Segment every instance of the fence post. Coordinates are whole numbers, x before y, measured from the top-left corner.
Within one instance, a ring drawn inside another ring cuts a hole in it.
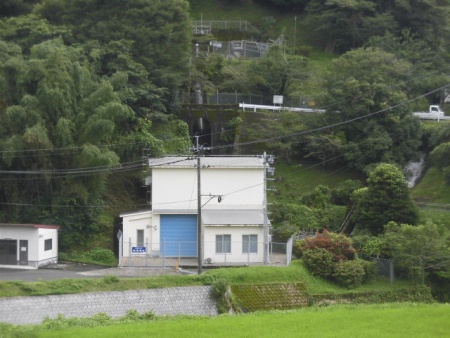
[[[132,251],[132,247],[131,249],[132,245],[131,238],[129,238],[129,257],[128,264],[129,268],[131,265]]]
[[[165,245],[166,243],[164,239],[163,244],[163,266],[165,269],[165,253],[166,255],[165,250],[166,245]]]
[[[145,258],[146,256],[145,262],[146,267],[148,267],[148,238],[146,238],[145,245]]]
[[[119,265],[121,268],[123,261],[123,234],[121,234],[119,238]]]
[[[394,280],[394,265],[393,260],[389,260],[389,272],[390,280],[390,284],[393,284]]]

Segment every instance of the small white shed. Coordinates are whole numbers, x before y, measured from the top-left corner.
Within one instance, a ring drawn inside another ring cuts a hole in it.
[[[32,224],[18,224],[0,223],[0,265],[18,265],[38,267],[58,262],[58,232],[60,226]]]
[[[142,210],[144,211],[128,212],[124,212],[120,214],[123,222],[123,243],[124,241],[122,256],[127,257],[133,256],[135,254],[150,254],[152,250],[159,249],[157,236],[159,235],[157,232],[158,228],[152,224],[152,210]]]

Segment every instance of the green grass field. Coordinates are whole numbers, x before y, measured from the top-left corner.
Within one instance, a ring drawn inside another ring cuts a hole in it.
[[[180,317],[164,318],[148,321],[132,321],[128,323],[90,328],[86,327],[75,327],[63,329],[54,329],[44,330],[40,325],[30,332],[37,337],[175,337],[179,338],[184,337],[282,337],[384,337],[447,337],[450,330],[450,323],[449,319],[450,308],[449,304],[383,304],[381,305],[353,305],[307,308],[299,310],[270,312],[263,312],[240,315],[225,315],[217,317],[205,318]],[[22,331],[22,336],[27,337],[27,331]]]

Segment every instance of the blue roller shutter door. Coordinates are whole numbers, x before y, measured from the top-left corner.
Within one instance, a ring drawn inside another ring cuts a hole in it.
[[[161,215],[160,221],[161,229],[161,249],[166,256],[177,257],[179,256],[184,257],[197,257],[197,215],[180,215]]]

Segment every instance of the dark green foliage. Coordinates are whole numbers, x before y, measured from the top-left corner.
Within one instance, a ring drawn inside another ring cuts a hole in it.
[[[341,261],[335,264],[334,267],[333,277],[337,283],[345,287],[350,288],[356,288],[362,284],[365,273],[364,268],[360,260],[352,260],[350,261]]]
[[[326,208],[322,209],[314,209],[314,213],[317,219],[317,229],[324,229],[330,231],[338,231],[340,227],[344,221],[347,213],[346,207],[329,204]]]
[[[448,24],[448,2],[442,1],[415,0],[399,1],[389,1],[361,0],[346,2],[319,0],[321,1],[309,1],[306,8],[308,28],[310,32],[310,39],[327,52],[344,52],[352,48],[358,48],[372,36],[380,36],[387,31],[392,32],[396,36],[401,36],[404,29],[409,29],[411,33],[435,47],[444,46],[446,37],[446,28]]]
[[[364,246],[364,251],[371,255],[378,252],[383,255],[394,259],[395,266],[407,272],[406,277],[417,283],[425,283],[428,276],[436,275],[448,280],[450,273],[450,266],[448,263],[450,259],[450,255],[448,251],[448,235],[443,228],[440,228],[432,223],[415,226],[405,224],[399,225],[391,221],[386,227],[384,234],[373,239]]]
[[[302,245],[302,240],[295,240],[293,244],[293,255],[297,258],[301,258],[303,254]]]
[[[279,225],[273,229],[273,241],[275,242],[284,243],[293,235],[299,232],[300,228],[296,225],[285,221],[280,225]]]
[[[323,234],[318,233],[315,238],[308,238],[295,244],[295,251],[297,255],[301,255],[302,260],[311,272],[315,275],[334,281],[343,286],[350,288],[355,288],[359,286],[364,282],[369,281],[374,275],[374,264],[357,259],[355,250],[352,245],[352,241],[344,235],[331,233],[324,231]]]
[[[347,180],[341,183],[331,191],[331,199],[332,203],[337,205],[346,206],[351,204],[351,197],[353,192],[358,189],[362,187],[362,183],[358,180]]]
[[[355,195],[357,200],[356,208],[351,220],[361,229],[368,229],[374,234],[382,233],[384,229],[384,225],[391,221],[409,224],[416,224],[418,220],[418,212],[412,201],[406,181],[401,170],[394,165],[390,164],[380,164],[370,173],[367,181],[368,185],[367,189],[361,190],[359,195]]]
[[[335,263],[333,260],[333,254],[327,250],[322,248],[316,248],[314,249],[309,249],[303,251],[302,259],[308,268],[311,273],[318,276],[326,278],[330,278],[333,274]]]
[[[278,239],[278,234],[280,235],[280,239],[289,237],[294,233],[303,230],[317,229],[318,225],[318,220],[313,210],[304,205],[290,204],[285,203],[281,204],[275,203],[271,209],[272,210],[271,219],[274,224],[274,234]],[[281,230],[278,232],[278,227]]]
[[[432,160],[436,167],[443,171],[446,182],[450,184],[450,142],[446,142],[441,144],[434,148],[430,155],[431,160]]]
[[[303,196],[301,202],[307,206],[311,208],[316,208],[321,209],[325,208],[330,201],[331,195],[331,191],[327,186],[319,185],[310,193]]]
[[[230,312],[231,304],[229,292],[229,284],[227,280],[222,278],[213,282],[211,288],[210,294],[213,299],[216,300],[217,308],[219,313],[226,313]]]
[[[320,160],[324,151],[327,159],[334,158],[341,163],[343,162],[362,171],[365,165],[382,162],[388,162],[404,164],[408,161],[417,158],[421,137],[419,121],[404,107],[393,109],[383,112],[387,107],[394,106],[407,98],[406,74],[410,72],[412,66],[409,62],[399,59],[394,55],[375,48],[366,48],[351,51],[334,60],[325,86],[326,92],[323,98],[323,104],[332,107],[327,114],[328,124],[338,123],[355,119],[352,123],[347,123],[337,128],[331,128],[323,132],[308,138],[306,146],[312,156]],[[330,145],[325,152],[324,145]],[[323,143],[322,139],[331,140]]]
[[[92,56],[96,56],[100,66],[114,70],[120,67],[128,73],[135,71],[120,59],[125,56],[131,55],[136,63],[144,66],[145,70],[149,74],[144,78],[140,77],[144,82],[138,99],[137,106],[151,104],[153,100],[159,100],[171,113],[178,103],[178,88],[188,74],[190,43],[192,34],[188,13],[188,2],[183,0],[156,1],[144,0],[117,1],[87,0],[74,1],[62,0],[57,2],[48,0],[36,7],[36,11],[52,23],[56,25],[63,24],[71,28],[78,43],[86,43],[95,41],[99,43],[99,47]],[[101,50],[104,46],[114,44],[125,40],[130,41],[133,46],[124,52],[117,50],[110,54],[103,54]],[[145,93],[146,87],[150,89],[150,93]],[[117,55],[118,59],[113,58]]]

